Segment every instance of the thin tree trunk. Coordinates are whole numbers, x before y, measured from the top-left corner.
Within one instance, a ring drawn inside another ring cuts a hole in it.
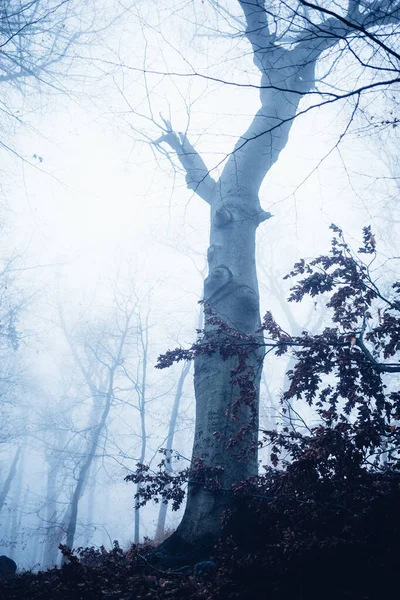
[[[93,433],[89,440],[85,457],[81,464],[70,504],[68,509],[69,513],[66,534],[66,545],[71,548],[73,547],[77,524],[79,503],[86,485],[89,471],[95,458],[101,434],[105,428],[114,397],[114,381],[118,368],[124,363],[122,355],[130,328],[130,323],[134,313],[133,309],[124,313],[125,322],[116,351],[112,357],[111,364],[106,366],[106,375],[99,389],[95,384],[90,373],[83,364],[69,334],[61,310],[60,315],[61,325],[76,363],[80,370],[93,397],[94,404],[92,413],[91,424],[95,419],[96,425],[92,427]],[[98,422],[97,417],[100,412],[101,416]],[[101,399],[104,399],[104,405],[101,404]],[[93,356],[97,359],[95,351]],[[101,365],[106,365],[100,360]]]
[[[24,467],[24,457],[25,455],[24,448],[21,448],[19,464],[17,467],[17,473],[15,479],[13,498],[13,506],[10,531],[9,532],[8,537],[11,543],[9,555],[11,559],[15,559],[17,546],[18,537],[21,525],[22,508],[25,504],[26,498],[28,493],[28,489],[26,490],[24,498],[22,500],[22,483]]]
[[[3,486],[2,490],[0,494],[0,513],[4,506],[11,487],[12,482],[17,472],[17,468],[18,464],[21,454],[22,450],[22,446],[19,446],[15,454],[12,462],[10,468],[9,472]]]
[[[113,396],[112,392],[113,378],[111,374],[109,386],[101,419],[96,428],[85,459],[79,471],[78,477],[71,501],[70,508],[71,512],[66,533],[66,545],[71,548],[73,547],[77,523],[79,502],[83,492],[89,470],[95,456],[101,434],[106,423],[111,406]]]
[[[89,488],[88,497],[87,510],[86,527],[86,531],[83,543],[86,547],[90,545],[91,537],[92,537],[91,528],[92,527],[94,518],[93,519],[96,490],[96,479],[97,478],[93,477]],[[88,475],[89,480],[90,474],[94,472],[95,461],[93,461],[91,468]]]
[[[172,469],[171,458],[177,419],[181,399],[183,392],[183,388],[185,380],[190,370],[191,362],[186,362],[182,370],[178,382],[175,395],[173,407],[171,413],[169,424],[168,435],[165,448],[166,452],[166,473],[172,473]],[[168,504],[167,502],[162,502],[160,506],[156,531],[155,536],[156,540],[161,540],[165,533],[165,527]]]
[[[263,371],[261,380],[263,386],[265,390],[266,397],[265,410],[265,422],[261,422],[261,427],[268,430],[275,429],[277,424],[278,408],[271,393],[264,370]]]
[[[142,360],[142,364],[141,383],[139,395],[139,408],[141,432],[141,447],[139,459],[139,463],[143,464],[145,459],[147,445],[146,422],[146,404],[147,400],[146,395],[147,378],[148,346],[149,341],[148,336],[148,320],[149,314],[146,315],[145,328],[141,327],[141,332]],[[140,538],[140,509],[136,507],[134,517],[134,543],[138,545]],[[136,488],[136,493],[138,494],[140,490],[140,483],[137,483]]]
[[[57,518],[57,510],[56,499],[57,495],[56,488],[56,482],[59,465],[59,461],[55,460],[53,456],[48,456],[48,464],[46,494],[47,503],[45,517],[47,526],[43,552],[42,564],[44,568],[49,568],[55,565],[57,561],[58,549],[58,542],[56,545],[56,529],[58,529],[56,524]]]

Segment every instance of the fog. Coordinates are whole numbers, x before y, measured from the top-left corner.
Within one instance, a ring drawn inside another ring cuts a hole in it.
[[[157,357],[168,349],[189,346],[197,336],[209,233],[209,207],[186,185],[184,172],[174,153],[158,141],[168,120],[175,132],[185,131],[215,179],[259,107],[259,78],[247,40],[239,32],[243,18],[235,1],[175,3],[153,0],[125,6],[109,1],[94,9],[76,1],[70,27],[85,30],[77,45],[66,49],[66,58],[30,85],[7,86],[5,102],[12,115],[2,120],[1,253],[2,366],[0,412],[0,552],[14,559],[20,568],[43,568],[60,563],[59,543],[66,543],[75,494],[77,510],[73,546],[111,546],[114,539],[124,546],[155,536],[160,506],[151,502],[135,515],[135,485],[123,480],[142,460],[155,468],[162,458],[158,450],[166,446],[171,414],[183,363],[164,370],[156,369]],[[281,326],[294,333],[324,324],[324,307],[321,303],[285,304],[291,282],[282,278],[299,258],[321,255],[329,249],[332,222],[342,228],[350,247],[359,248],[363,227],[371,224],[380,254],[373,269],[384,264],[383,283],[398,269],[398,168],[396,128],[379,124],[397,107],[394,90],[378,88],[361,97],[355,96],[309,109],[321,99],[306,95],[291,129],[288,143],[261,185],[260,205],[274,216],[260,225],[256,236],[261,315],[270,309]],[[289,359],[267,357],[261,384],[261,423],[279,425],[283,419],[278,404]],[[184,380],[172,448],[183,457],[172,465],[177,470],[190,459],[194,428],[195,405],[192,367]],[[317,80],[327,77],[326,90],[345,90],[357,80],[361,85],[368,80],[355,57],[344,59],[339,70],[329,77],[330,53],[318,62]],[[166,530],[176,528],[182,513],[167,509]],[[314,416],[306,407],[297,407],[311,422]]]

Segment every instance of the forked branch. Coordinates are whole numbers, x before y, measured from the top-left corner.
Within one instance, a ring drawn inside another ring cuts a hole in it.
[[[180,132],[178,134],[174,132],[169,121],[163,119],[165,126],[165,133],[153,143],[157,145],[164,143],[168,144],[175,152],[180,162],[186,173],[186,177],[187,187],[195,192],[209,204],[211,205],[214,194],[216,183],[214,179],[210,176],[208,169],[200,155],[189,141],[186,135]]]

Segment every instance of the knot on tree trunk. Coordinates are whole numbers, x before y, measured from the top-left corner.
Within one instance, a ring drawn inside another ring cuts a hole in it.
[[[270,212],[262,210],[261,208],[259,212],[257,215],[259,224],[273,217],[273,216]]]
[[[240,225],[246,222],[252,222],[257,226],[262,222],[272,217],[272,213],[262,210],[257,194],[239,193],[234,196],[226,197],[215,211],[213,219],[213,224],[218,228],[223,228],[229,225],[239,224]]]
[[[229,268],[224,265],[219,265],[213,269],[205,280],[204,285],[205,299],[208,300],[218,291],[232,281],[233,277],[232,273]]]
[[[233,215],[231,211],[224,207],[222,207],[217,210],[214,217],[214,224],[218,227],[223,227],[227,225],[233,221]]]
[[[218,255],[219,255],[222,249],[221,245],[215,244],[211,244],[207,251],[207,257],[208,263],[211,263],[214,259],[218,259]]]
[[[259,306],[259,302],[258,295],[250,286],[244,285],[237,288],[237,296],[243,310],[247,313],[256,313],[258,316]]]

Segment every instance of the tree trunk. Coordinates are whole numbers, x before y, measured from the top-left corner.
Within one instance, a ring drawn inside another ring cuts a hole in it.
[[[166,448],[166,471],[170,474],[172,471],[171,457],[176,427],[177,418],[179,410],[180,402],[183,392],[184,383],[190,369],[190,362],[186,362],[181,372],[176,390],[173,407],[171,413]],[[162,502],[160,506],[155,538],[157,540],[161,540],[165,533],[165,527],[168,504],[167,502]]]
[[[42,564],[43,568],[50,568],[56,565],[58,556],[58,546],[61,541],[60,532],[60,528],[57,522],[58,517],[57,502],[57,492],[56,487],[57,475],[59,468],[59,461],[54,458],[54,456],[49,456],[48,461],[47,481],[46,500],[46,534],[43,553]]]
[[[148,326],[149,312],[148,312],[145,320],[145,324],[144,328],[140,323],[140,341],[142,349],[141,382],[139,387],[138,385],[138,399],[140,419],[141,443],[141,448],[139,458],[139,463],[143,464],[145,459],[147,446],[146,419],[146,407],[147,399],[146,395],[147,387],[148,350],[149,346]],[[140,538],[140,509],[136,507],[134,517],[134,543],[138,545]],[[136,494],[138,494],[140,490],[140,483],[137,483],[136,488]]]
[[[13,504],[12,516],[10,522],[10,527],[8,537],[11,543],[10,546],[9,557],[14,560],[16,555],[16,550],[18,546],[18,537],[20,532],[23,509],[26,504],[26,499],[28,491],[28,487],[23,498],[22,496],[22,486],[24,467],[25,447],[19,447],[13,462],[16,462],[15,467],[17,471],[14,481]],[[19,459],[19,467],[18,464],[18,457]]]
[[[194,482],[189,482],[186,510],[175,535],[189,544],[188,549],[192,546],[208,548],[221,534],[221,518],[223,510],[229,506],[231,486],[257,474],[258,400],[261,369],[261,357],[255,353],[249,360],[249,366],[255,367],[256,407],[240,406],[236,417],[231,413],[241,391],[231,383],[232,370],[237,364],[237,359],[222,360],[218,352],[211,355],[201,355],[195,359],[194,381],[196,402],[196,422],[193,452],[193,459],[201,459],[205,467],[218,467],[222,468],[219,480],[220,490],[211,491]],[[259,294],[255,261],[255,236],[257,227],[261,220],[266,217],[260,207],[257,196],[244,195],[244,190],[235,189],[235,181],[228,177],[227,183],[220,182],[220,194],[215,195],[211,210],[211,233],[208,254],[209,275],[204,284],[204,298],[217,315],[235,329],[248,334],[254,334],[260,325],[259,306]],[[238,441],[241,432],[252,420],[252,425],[242,440]]]
[[[139,410],[140,412],[141,434],[141,448],[139,458],[139,463],[143,464],[145,459],[147,443],[146,431],[145,408],[145,395],[146,379],[144,373],[143,383],[141,393],[141,397]],[[138,544],[140,540],[140,508],[136,508],[134,514],[134,543]],[[140,483],[137,483],[136,488],[136,494],[139,494],[140,488]],[[147,356],[146,359],[147,362]]]
[[[92,463],[91,469],[89,469],[88,478],[88,482],[91,477],[91,474],[93,474],[93,479],[89,487],[87,503],[86,530],[83,541],[83,545],[87,548],[90,544],[93,532],[94,512],[95,501],[96,495],[96,478],[94,474],[95,460]]]
[[[264,413],[262,418],[260,415],[261,425],[260,423],[261,429],[272,430],[277,428],[277,422],[279,411],[277,404],[270,390],[265,373],[265,370],[263,370],[261,381],[265,391]],[[262,397],[262,390],[261,395]]]
[[[98,448],[100,436],[104,429],[111,406],[113,397],[113,372],[110,376],[109,385],[101,418],[94,431],[93,436],[89,444],[86,456],[81,466],[70,504],[70,515],[67,528],[66,537],[66,544],[69,548],[73,548],[74,541],[77,524],[79,502],[84,490],[87,480],[88,473],[96,454]]]
[[[225,167],[220,179],[208,197],[204,189],[204,175],[202,182],[202,195],[211,205],[210,247],[207,254],[209,274],[204,284],[204,299],[219,318],[238,331],[254,335],[260,326],[259,295],[255,255],[256,230],[259,224],[272,216],[261,209],[258,193],[262,180],[286,143],[290,125],[289,114],[295,114],[299,99],[297,95],[291,104],[283,91],[268,95],[262,94],[261,99],[268,102],[268,113],[265,106],[259,111],[245,136],[237,144]],[[221,519],[223,511],[230,505],[232,486],[258,474],[257,444],[258,434],[259,387],[262,367],[262,354],[255,351],[248,361],[248,368],[254,370],[255,396],[252,407],[241,404],[235,418],[232,413],[241,390],[231,383],[232,371],[237,365],[237,359],[222,360],[219,353],[198,356],[195,361],[194,381],[196,402],[196,418],[193,459],[201,459],[205,467],[220,467],[219,491],[211,491],[194,482],[189,482],[186,508],[182,521],[177,530],[164,546],[167,553],[193,552],[204,555],[221,534]],[[186,140],[181,138],[182,150],[193,155],[193,149]],[[243,440],[232,444],[250,423]],[[284,123],[274,136],[271,132],[277,122]]]
[[[204,299],[218,317],[240,332],[254,335],[260,326],[259,297],[255,253],[256,231],[259,224],[271,216],[261,208],[258,195],[259,188],[266,174],[287,142],[291,121],[296,112],[300,95],[285,91],[263,90],[261,94],[262,106],[245,135],[240,139],[228,160],[218,183],[208,182],[209,190],[203,190],[207,179],[202,175],[202,197],[211,204],[210,246],[207,254],[209,274],[204,284]],[[181,523],[170,541],[165,546],[171,553],[171,547],[180,549],[209,548],[221,534],[221,515],[230,503],[232,486],[258,474],[257,444],[258,434],[259,387],[262,367],[262,356],[258,351],[248,359],[248,369],[254,369],[255,398],[252,407],[242,405],[234,419],[232,412],[239,395],[239,388],[231,384],[232,371],[237,365],[237,359],[222,360],[219,354],[198,356],[195,361],[194,381],[196,402],[196,420],[193,459],[201,459],[206,467],[221,467],[220,491],[210,491],[193,482],[189,483],[186,509]],[[193,163],[194,148],[181,136],[180,160],[185,161],[183,150]],[[251,426],[240,443],[231,444],[251,420]],[[191,179],[199,180],[200,165]],[[176,145],[176,141],[171,138],[163,141]],[[285,81],[285,73],[280,72],[280,77]],[[291,70],[287,74],[289,86]]]
[[[13,460],[11,464],[10,469],[0,494],[0,512],[2,509],[6,501],[9,492],[11,487],[12,482],[17,472],[17,468],[19,459],[22,451],[22,446],[19,446],[14,456]]]

